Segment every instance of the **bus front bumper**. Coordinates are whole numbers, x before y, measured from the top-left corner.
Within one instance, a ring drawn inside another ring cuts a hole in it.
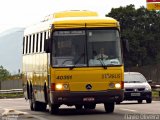
[[[58,105],[65,104],[69,105],[82,104],[93,103],[97,104],[98,103],[115,102],[122,102],[124,98],[124,90],[105,90],[107,91],[91,92],[78,92],[62,91],[52,91],[51,94],[51,98],[50,100],[52,104],[60,104]]]

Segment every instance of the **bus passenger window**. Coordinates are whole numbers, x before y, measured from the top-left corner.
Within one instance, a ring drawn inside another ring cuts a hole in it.
[[[38,52],[38,44],[39,38],[39,34],[37,32],[36,39],[36,52]]]
[[[23,54],[25,54],[25,37],[23,37]]]
[[[44,34],[40,33],[40,47],[39,45],[40,49],[40,52],[42,52],[42,40],[43,36],[42,35]]]
[[[26,50],[26,55],[28,52],[28,36],[26,36],[26,46],[25,44],[26,48],[25,46]]]
[[[44,40],[46,40],[46,32],[44,32]]]
[[[35,46],[34,48],[35,44],[35,34],[33,34],[33,40],[32,49],[32,53],[34,53],[34,50]]]
[[[31,34],[29,37],[29,53],[31,53]]]

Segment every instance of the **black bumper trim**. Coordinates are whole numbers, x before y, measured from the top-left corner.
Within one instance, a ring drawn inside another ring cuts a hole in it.
[[[92,92],[85,91],[87,92],[78,92],[62,91],[52,91],[50,95],[51,95],[51,100],[52,104],[66,104],[71,105],[80,104],[93,103],[97,104],[97,103],[114,102],[119,102],[123,101],[124,97],[124,91],[122,90],[108,90],[104,91],[100,91]],[[92,99],[88,101],[84,100],[84,98],[85,98],[90,98]],[[93,97],[94,100],[92,100]]]

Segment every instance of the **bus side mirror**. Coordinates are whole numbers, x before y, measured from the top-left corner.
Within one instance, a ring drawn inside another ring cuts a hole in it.
[[[50,53],[51,51],[51,39],[46,39],[44,42],[44,50],[46,53]]]

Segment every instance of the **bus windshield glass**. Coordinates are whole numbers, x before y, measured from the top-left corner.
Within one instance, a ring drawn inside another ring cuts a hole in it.
[[[66,30],[56,31],[53,33],[52,56],[52,63],[53,67],[70,67],[74,66],[75,67],[80,67],[87,66],[85,67],[92,66],[111,66],[120,65],[122,64],[122,60],[120,42],[119,31],[116,29],[89,29],[87,30]]]

